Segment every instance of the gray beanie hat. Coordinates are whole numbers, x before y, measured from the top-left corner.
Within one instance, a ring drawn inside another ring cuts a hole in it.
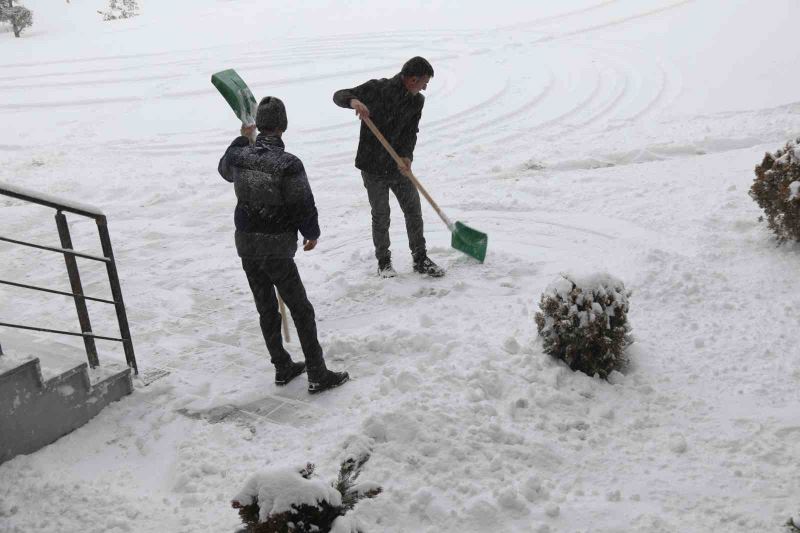
[[[268,96],[261,99],[257,110],[256,123],[257,127],[260,132],[279,130],[286,131],[288,123],[285,106],[281,100],[275,97]]]

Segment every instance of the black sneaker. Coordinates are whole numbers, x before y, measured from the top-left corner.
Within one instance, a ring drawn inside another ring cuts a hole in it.
[[[414,258],[413,269],[416,273],[425,274],[431,277],[441,277],[445,275],[445,270],[434,263],[426,254],[417,258]]]
[[[384,278],[391,278],[396,277],[397,273],[392,266],[391,257],[385,259],[379,260],[378,265],[378,273],[379,277]]]
[[[276,368],[275,379],[275,384],[278,386],[283,386],[287,384],[296,377],[305,372],[306,368],[305,362],[292,362],[287,367]]]
[[[316,394],[340,386],[349,380],[349,374],[346,372],[334,372],[327,369],[324,374],[316,381],[309,380],[308,385],[308,392],[311,394]]]

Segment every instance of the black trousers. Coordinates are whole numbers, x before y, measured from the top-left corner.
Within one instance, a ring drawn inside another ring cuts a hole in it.
[[[389,190],[393,192],[404,214],[410,250],[414,257],[424,256],[426,252],[426,243],[423,233],[423,222],[419,194],[416,188],[409,178],[397,171],[385,176],[375,175],[362,171],[362,177],[368,196],[371,208],[372,222],[372,234],[376,258],[380,261],[389,258],[390,239],[389,234],[390,219]]]
[[[273,365],[277,368],[287,366],[293,360],[283,346],[281,328],[281,318],[275,292],[276,288],[291,313],[300,341],[306,362],[309,379],[319,378],[326,369],[321,346],[318,341],[314,309],[307,297],[305,289],[293,259],[259,258],[242,258],[242,264],[255,300],[256,307],[259,314],[262,333]]]

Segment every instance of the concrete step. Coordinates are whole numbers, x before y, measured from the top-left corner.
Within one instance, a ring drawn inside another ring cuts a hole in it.
[[[104,372],[104,376],[95,382],[91,381],[87,363],[82,363],[47,379],[43,378],[39,359],[15,360],[6,356],[0,356],[0,464],[20,454],[27,454],[38,450],[86,423],[100,412],[106,405],[132,393],[133,387],[130,369],[126,367],[121,370]]]

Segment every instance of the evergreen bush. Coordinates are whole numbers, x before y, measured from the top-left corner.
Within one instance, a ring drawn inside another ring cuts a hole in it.
[[[375,497],[382,492],[382,488],[372,483],[355,483],[369,457],[369,453],[363,453],[355,457],[349,458],[342,463],[337,479],[329,485],[314,478],[314,464],[308,463],[304,468],[294,469],[278,468],[252,476],[231,504],[238,510],[245,527],[237,533],[327,533],[333,531],[345,531],[349,533],[364,533],[359,527],[343,517],[362,499]]]
[[[98,13],[102,15],[104,21],[131,18],[138,15],[139,8],[136,0],[109,0],[109,9],[106,11],[98,11]]]
[[[23,6],[13,6],[12,0],[0,0],[0,22],[7,22],[11,24],[15,37],[19,38],[23,30],[33,25],[33,16],[31,11]]]
[[[774,153],[766,153],[761,164],[755,167],[756,177],[751,187],[749,194],[758,204],[764,210],[769,227],[776,235],[779,243],[783,243],[789,240],[800,241],[800,137],[796,141],[789,141],[785,146]],[[764,219],[763,215],[760,220]]]
[[[535,320],[539,334],[542,338],[545,353],[564,361],[574,370],[579,370],[591,376],[596,374],[605,379],[614,370],[621,370],[626,362],[624,350],[632,341],[627,315],[629,307],[628,299],[631,295],[622,282],[608,275],[598,275],[582,278],[563,273],[561,278],[549,286],[542,295],[539,305],[541,311],[536,313]]]

